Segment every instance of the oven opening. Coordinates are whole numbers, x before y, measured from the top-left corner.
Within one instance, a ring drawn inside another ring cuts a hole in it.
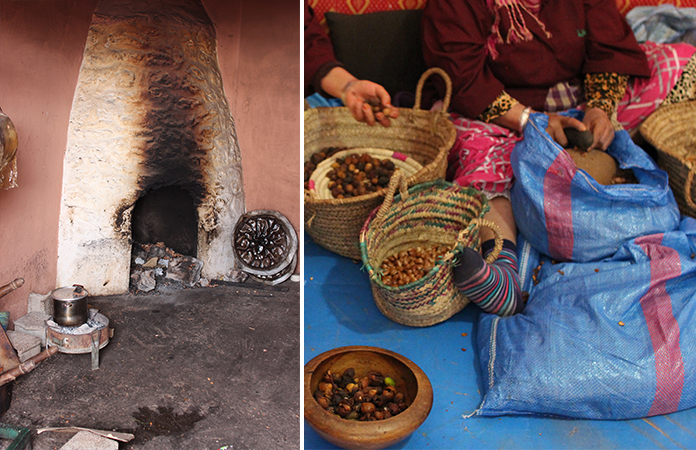
[[[151,190],[136,201],[131,216],[132,243],[130,285],[129,290],[133,293],[162,292],[167,290],[193,286],[200,283],[200,278],[203,262],[197,259],[198,221],[197,209],[191,195],[184,189],[178,186],[169,186]]]
[[[137,200],[133,209],[131,218],[132,238],[134,244],[144,245],[162,243],[167,247],[180,254],[193,257],[197,257],[198,221],[198,214],[192,197],[187,191],[178,186],[169,186],[152,190]]]

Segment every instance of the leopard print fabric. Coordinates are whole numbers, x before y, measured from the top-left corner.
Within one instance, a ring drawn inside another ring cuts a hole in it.
[[[511,97],[507,92],[503,91],[479,116],[478,119],[484,122],[488,123],[492,120],[503,115],[509,111],[518,101]]]
[[[587,108],[597,107],[605,111],[610,118],[615,118],[617,105],[624,95],[626,90],[628,79],[628,75],[621,75],[614,73],[593,73],[585,75],[585,94],[587,101]],[[511,109],[514,104],[519,103],[513,98],[507,92],[503,91],[479,116],[479,120],[488,122],[504,114]],[[696,76],[696,63],[694,63],[694,73]],[[696,77],[693,77],[692,82],[696,81]]]
[[[595,108],[601,108],[610,118],[616,114],[616,109],[618,104],[625,94],[629,76],[612,73],[591,73],[585,75],[584,81],[586,104],[586,109]]]
[[[629,77],[626,75],[622,75],[614,73],[591,73],[585,75],[584,86],[585,90],[586,108],[600,108],[606,113],[616,131],[624,129],[617,119],[617,106],[625,94]]]
[[[685,67],[680,77],[672,89],[663,102],[662,105],[667,105],[696,99],[696,55],[695,53]]]

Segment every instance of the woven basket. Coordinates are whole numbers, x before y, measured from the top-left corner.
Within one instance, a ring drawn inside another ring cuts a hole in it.
[[[380,148],[399,152],[417,161],[423,167],[407,179],[408,186],[444,178],[446,170],[448,152],[454,143],[456,132],[446,112],[451,96],[451,81],[442,69],[434,68],[425,72],[417,85],[415,109],[399,108],[399,118],[391,120],[391,126],[385,127],[379,125],[371,126],[355,120],[346,107],[316,108],[304,112],[304,156],[305,162],[316,152],[332,147],[349,149],[356,148]],[[317,244],[331,251],[357,260],[361,258],[359,243],[360,230],[369,214],[383,202],[383,190],[357,197],[341,199],[319,199],[309,190],[305,190],[304,213],[305,229]],[[434,72],[445,78],[447,89],[443,110],[436,112],[420,110],[421,91],[425,80]]]
[[[485,260],[491,264],[499,255],[502,248],[502,238],[498,226],[482,217],[490,209],[484,194],[472,188],[465,188],[441,180],[420,184],[407,190],[405,184],[401,183],[399,195],[395,196],[395,176],[390,183],[383,205],[371,213],[361,231],[360,242],[363,263],[369,274],[373,296],[378,309],[388,318],[403,325],[423,327],[442,322],[463,309],[470,301],[457,289],[452,277],[452,269],[457,255],[467,246],[480,251],[479,231],[482,226],[490,228],[495,232],[495,247]],[[385,259],[403,250],[442,244],[450,249],[422,279],[399,287],[386,286],[381,279],[380,267]]]
[[[693,182],[696,169],[696,102],[692,101],[661,106],[645,120],[640,129],[641,134],[658,152],[658,165],[668,173],[670,186],[674,194],[682,214],[696,218],[696,205],[694,201],[696,197],[696,187]]]
[[[311,176],[309,182],[309,189],[312,193],[313,197],[317,199],[334,199],[328,186],[330,181],[327,175],[332,169],[332,164],[341,158],[354,154],[368,154],[372,157],[382,160],[388,159],[392,161],[396,168],[400,170],[408,177],[413,175],[422,169],[422,165],[413,159],[400,153],[384,149],[362,148],[357,148],[349,150],[340,151],[318,164]]]

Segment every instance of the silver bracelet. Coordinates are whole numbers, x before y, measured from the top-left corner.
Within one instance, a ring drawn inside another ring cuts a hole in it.
[[[532,109],[530,106],[526,106],[528,107],[525,107],[520,116],[518,130],[519,134],[523,134],[525,128],[528,122],[529,117],[531,113]]]

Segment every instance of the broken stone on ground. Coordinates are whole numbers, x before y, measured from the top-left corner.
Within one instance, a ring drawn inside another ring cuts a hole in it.
[[[145,244],[133,243],[131,258],[130,290],[135,293],[142,293],[155,292],[161,288],[192,287],[203,281],[203,285],[207,285],[207,280],[201,280],[202,261],[194,257],[180,254],[169,248],[162,241],[155,244]]]

